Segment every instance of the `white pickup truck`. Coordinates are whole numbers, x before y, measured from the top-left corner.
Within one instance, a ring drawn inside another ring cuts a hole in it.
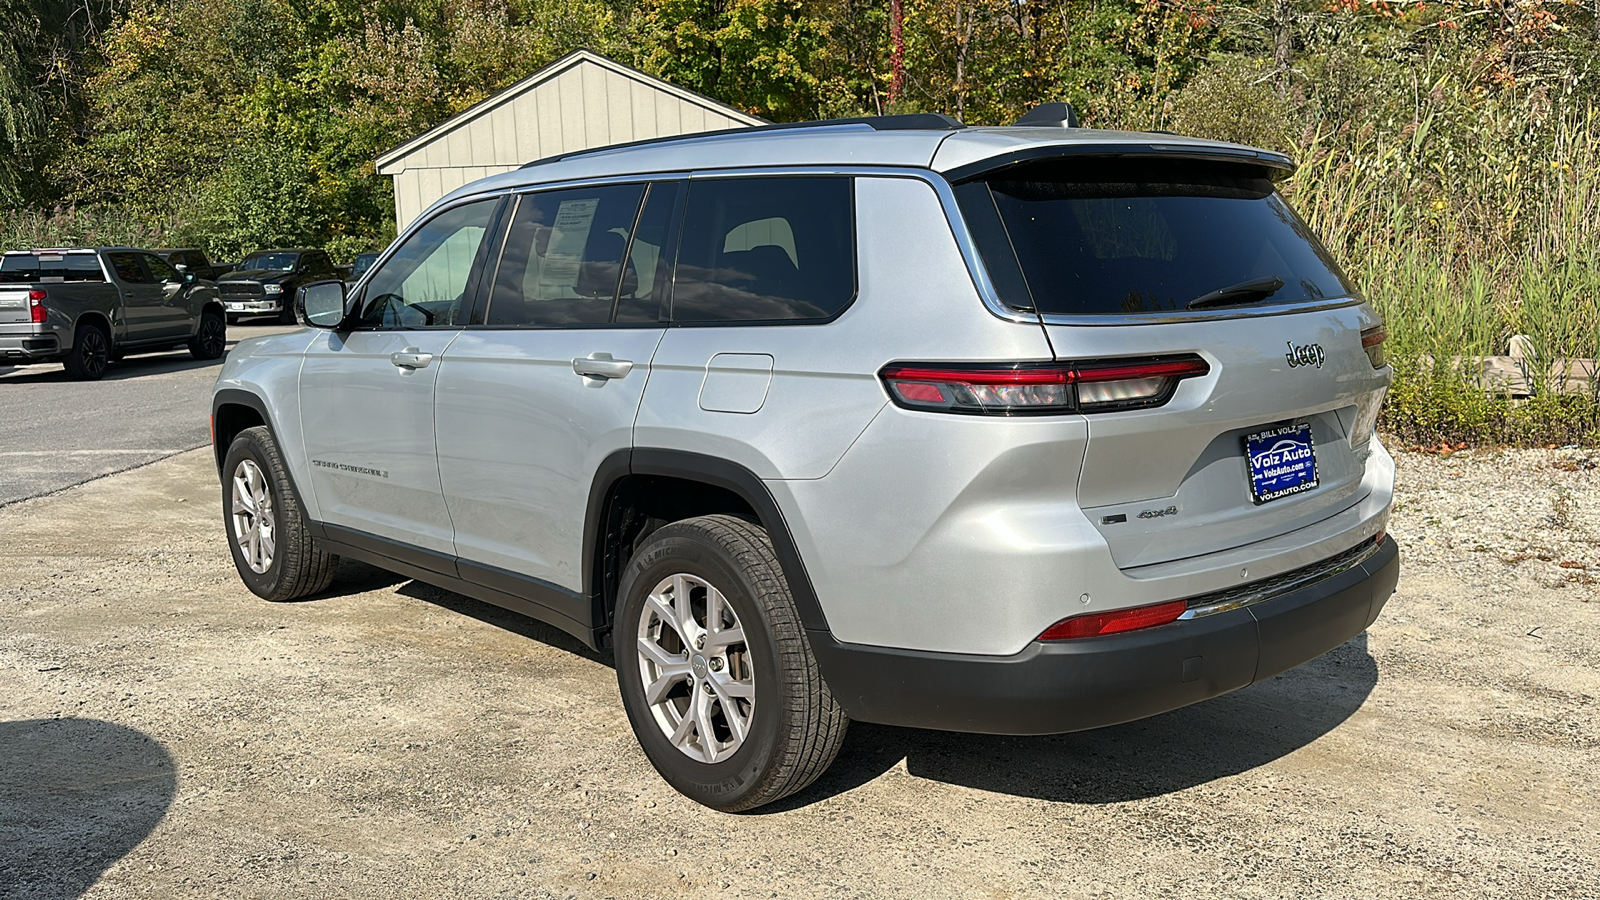
[[[151,252],[128,248],[14,250],[0,255],[0,363],[61,361],[72,378],[91,380],[102,378],[110,362],[128,353],[165,350],[186,346],[197,360],[221,358],[226,346],[226,316],[215,285],[191,272],[181,272]]]

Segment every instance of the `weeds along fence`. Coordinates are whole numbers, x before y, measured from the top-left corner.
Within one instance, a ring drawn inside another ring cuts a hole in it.
[[[1416,121],[1404,129],[1350,128],[1308,132],[1299,155],[1303,166],[1283,188],[1386,319],[1397,379],[1384,424],[1410,441],[1459,440],[1523,443],[1600,443],[1600,384],[1585,394],[1561,394],[1554,386],[1567,359],[1600,359],[1600,106],[1550,111],[1504,105],[1460,121],[1444,104],[1419,109]],[[1485,396],[1474,366],[1456,365],[1455,359],[1507,354],[1510,337],[1521,333],[1532,338],[1528,362],[1534,395],[1526,404]]]
[[[121,209],[69,206],[43,212],[30,210],[0,210],[0,249],[21,249],[46,247],[111,246],[152,247],[164,245],[167,229],[153,225]]]

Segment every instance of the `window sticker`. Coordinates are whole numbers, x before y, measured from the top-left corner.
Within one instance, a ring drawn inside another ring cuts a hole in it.
[[[576,296],[574,289],[592,225],[599,205],[598,197],[562,201],[559,206],[539,272],[538,296],[551,298]]]

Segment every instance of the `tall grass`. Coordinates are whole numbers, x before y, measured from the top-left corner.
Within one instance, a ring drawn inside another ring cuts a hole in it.
[[[1398,379],[1385,423],[1408,438],[1529,442],[1600,441],[1600,384],[1587,395],[1561,395],[1568,359],[1600,357],[1600,109],[1595,106],[1541,111],[1528,106],[1492,105],[1471,121],[1455,121],[1458,109],[1435,96],[1419,101],[1414,121],[1399,130],[1373,127],[1308,130],[1300,150],[1303,165],[1284,189],[1386,319]],[[1533,401],[1515,404],[1483,397],[1475,365],[1453,367],[1449,360],[1507,354],[1512,335],[1531,337],[1528,365]]]
[[[106,246],[155,247],[164,245],[169,228],[152,224],[121,209],[111,208],[66,206],[49,211],[15,210],[0,210],[0,249],[9,250],[49,247]]]

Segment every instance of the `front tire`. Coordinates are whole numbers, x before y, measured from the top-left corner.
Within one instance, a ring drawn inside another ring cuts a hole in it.
[[[749,810],[793,794],[811,784],[834,761],[849,723],[822,679],[767,533],[759,526],[729,515],[690,518],[658,529],[640,547],[623,574],[613,632],[619,688],[631,725],[646,755],[665,780],[690,799],[726,813]]]
[[[225,353],[226,343],[226,325],[223,315],[210,311],[202,313],[199,328],[195,336],[188,342],[187,346],[192,357],[198,360],[212,360],[220,358]]]
[[[105,374],[112,352],[109,334],[98,325],[85,322],[77,327],[72,348],[63,361],[67,374],[75,380],[93,381],[101,379]]]
[[[309,532],[296,494],[274,439],[266,427],[258,426],[242,430],[231,444],[222,468],[222,504],[231,553],[241,579],[255,595],[272,602],[293,600],[323,591],[332,583],[339,557],[322,551]]]

